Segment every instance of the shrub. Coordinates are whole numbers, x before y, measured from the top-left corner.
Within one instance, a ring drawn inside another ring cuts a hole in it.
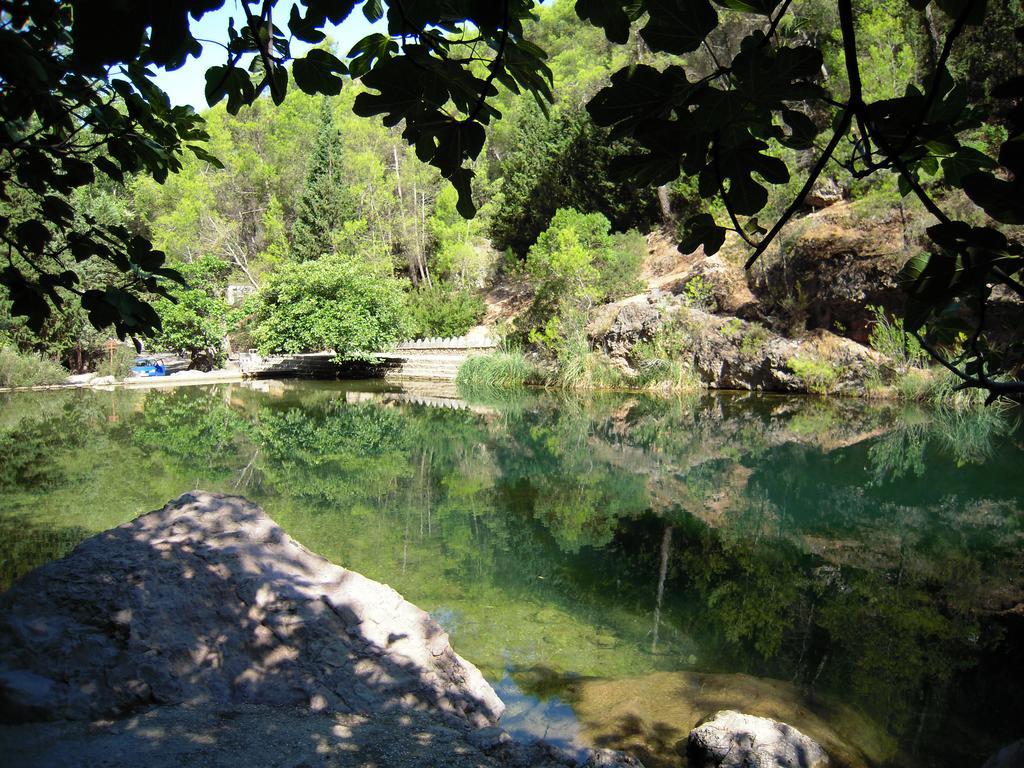
[[[587,309],[594,304],[626,296],[638,290],[641,264],[646,251],[646,241],[635,232],[612,236],[608,219],[598,213],[584,214],[572,209],[561,209],[555,215],[549,228],[542,233],[529,251],[526,268],[535,285],[535,299],[527,317],[531,328],[542,327],[551,318],[566,311]]]
[[[839,372],[835,366],[826,361],[813,358],[806,358],[797,356],[787,361],[787,368],[799,378],[808,392],[819,394],[827,394],[832,391],[839,377]]]
[[[691,279],[685,284],[682,299],[685,306],[705,312],[711,312],[718,307],[714,294],[713,287],[702,276],[698,275]]]
[[[722,325],[720,330],[723,335],[730,339],[735,339],[741,335],[743,328],[743,321],[738,318],[731,318]]]
[[[770,337],[768,330],[756,323],[750,323],[740,342],[739,349],[740,354],[746,358],[750,359],[761,353],[762,350]]]
[[[690,363],[679,359],[650,358],[640,364],[638,376],[634,380],[634,385],[646,390],[668,394],[691,393],[702,390],[704,386],[699,376]]]
[[[666,393],[696,392],[704,386],[691,361],[690,349],[695,335],[699,330],[685,313],[677,313],[668,317],[659,332],[652,341],[635,344],[631,351],[631,358],[638,373],[632,383],[639,388]]]
[[[538,381],[539,377],[537,366],[527,359],[521,351],[506,351],[471,357],[464,361],[457,372],[456,383],[460,389],[475,390],[500,389],[513,389]]]
[[[0,352],[0,387],[27,387],[62,383],[68,376],[69,372],[59,364],[33,353],[24,353],[10,347],[1,347]]]
[[[136,356],[133,349],[120,344],[114,351],[111,357],[106,352],[94,370],[98,376],[111,376],[117,379],[122,379],[130,377]]]
[[[191,357],[193,364],[206,368],[218,365],[224,360],[223,338],[227,335],[229,307],[225,301],[200,289],[178,290],[174,293],[175,301],[164,299],[159,300],[153,304],[161,318],[161,330],[153,337],[156,347]]]
[[[873,315],[869,337],[870,346],[876,351],[890,358],[905,368],[924,368],[928,365],[929,356],[914,336],[906,332],[902,318],[889,318],[882,307],[869,305],[867,308]]]
[[[583,328],[583,317],[578,313],[569,313],[567,317],[562,318],[559,337],[555,346],[557,369],[552,382],[564,389],[590,389],[590,348]]]
[[[984,404],[986,393],[976,388],[958,389],[961,380],[946,369],[923,370],[919,369],[910,369],[896,379],[894,386],[899,400],[915,402],[956,409],[979,407]]]
[[[410,322],[412,338],[437,337],[457,337],[463,335],[482,321],[486,308],[483,298],[468,289],[447,283],[439,283],[429,287],[421,287],[409,293],[408,300]]]

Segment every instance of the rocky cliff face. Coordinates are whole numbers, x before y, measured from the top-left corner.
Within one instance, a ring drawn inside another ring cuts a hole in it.
[[[896,276],[914,247],[911,223],[897,209],[874,216],[859,215],[851,204],[839,203],[795,223],[790,234],[781,241],[777,254],[766,258],[748,274],[750,286],[760,303],[763,315],[791,325],[801,325],[810,329],[842,330],[844,335],[862,343],[867,343],[871,316],[867,305],[879,305],[892,312],[902,307],[903,297]]]
[[[598,308],[586,330],[592,345],[606,354],[626,373],[637,374],[640,363],[636,346],[668,332],[672,334],[674,358],[690,363],[702,381],[711,388],[795,392],[817,391],[859,392],[866,380],[887,364],[885,358],[857,343],[823,330],[813,332],[796,339],[783,337],[759,324],[690,308],[677,297],[644,294]]]

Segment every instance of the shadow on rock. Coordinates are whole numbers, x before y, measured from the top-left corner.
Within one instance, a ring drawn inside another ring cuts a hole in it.
[[[495,723],[504,706],[476,668],[453,652],[446,634],[429,616],[388,587],[321,559],[290,538],[259,508],[241,498],[194,492],[134,521],[84,541],[69,557],[40,567],[0,597],[0,721],[0,746],[12,765],[182,765],[489,765],[493,759],[564,765],[557,754],[518,755]]]

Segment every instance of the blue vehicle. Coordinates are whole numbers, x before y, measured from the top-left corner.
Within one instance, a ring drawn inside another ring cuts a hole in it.
[[[161,363],[147,358],[139,357],[135,359],[135,363],[131,370],[133,375],[145,377],[166,376],[165,366]]]

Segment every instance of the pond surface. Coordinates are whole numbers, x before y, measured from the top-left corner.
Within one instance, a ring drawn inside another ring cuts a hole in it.
[[[650,767],[684,765],[675,747],[700,717],[730,707],[783,719],[814,736],[848,766],[976,766],[1024,733],[1024,437],[1014,410],[961,414],[837,400],[725,396],[670,400],[624,395],[577,398],[527,392],[504,401],[435,402],[379,387],[264,382],[171,390],[16,394],[0,398],[0,587],[80,541],[194,488],[242,494],[259,503],[295,538],[333,561],[390,584],[433,615],[450,633],[456,650],[479,666],[509,705],[503,724],[521,737],[631,748]]]

